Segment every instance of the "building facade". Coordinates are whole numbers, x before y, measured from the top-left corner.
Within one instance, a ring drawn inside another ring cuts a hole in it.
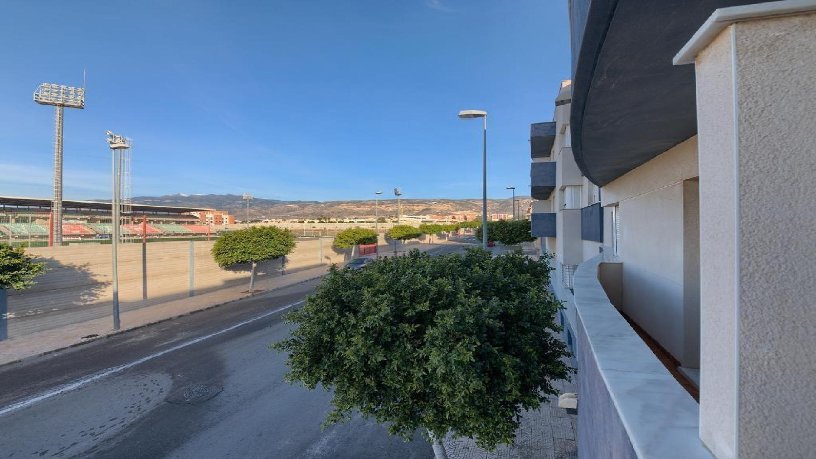
[[[573,65],[571,82],[561,83],[553,121],[531,126],[532,229],[543,251],[553,254],[553,289],[565,305],[561,319],[578,368],[578,449],[580,457],[732,458],[813,457],[816,446],[816,355],[816,239],[811,204],[816,195],[811,184],[816,175],[816,90],[816,2],[809,0],[761,2],[699,0],[645,4],[629,0],[609,2],[571,0],[570,11]]]

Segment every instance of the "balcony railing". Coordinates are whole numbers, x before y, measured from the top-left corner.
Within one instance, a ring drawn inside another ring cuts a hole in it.
[[[543,122],[531,124],[531,132],[530,136],[531,148],[531,158],[545,158],[550,156],[556,135],[556,122]]]
[[[533,213],[531,216],[531,234],[535,237],[556,237],[556,213]]]
[[[531,163],[531,195],[534,199],[543,200],[549,199],[556,186],[556,162],[549,161],[547,162],[537,162]]]

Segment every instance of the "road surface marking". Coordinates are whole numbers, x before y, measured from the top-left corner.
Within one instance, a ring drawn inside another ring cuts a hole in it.
[[[135,361],[108,369],[41,394],[10,405],[0,409],[0,416],[6,415],[56,396],[75,390],[119,372],[132,368],[141,364],[165,355],[234,330],[241,327],[263,319],[269,316],[291,308],[304,303],[306,300],[301,300],[236,324],[216,332],[190,340],[159,352],[146,356]]]

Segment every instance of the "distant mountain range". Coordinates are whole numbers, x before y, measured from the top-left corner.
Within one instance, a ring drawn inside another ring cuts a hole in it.
[[[250,203],[249,210],[250,219],[297,218],[337,218],[366,217],[375,215],[375,200],[317,201],[287,201],[258,198],[253,198]],[[226,211],[243,221],[246,214],[246,204],[241,195],[222,194],[197,195],[175,194],[164,196],[152,197],[148,196],[134,197],[132,202],[153,205],[211,208]],[[401,199],[402,215],[472,215],[481,214],[481,199]],[[488,214],[512,214],[511,197],[504,199],[488,199]],[[395,216],[397,212],[397,199],[380,199],[379,204],[379,216]],[[516,196],[517,206],[525,213],[532,200],[527,196]]]

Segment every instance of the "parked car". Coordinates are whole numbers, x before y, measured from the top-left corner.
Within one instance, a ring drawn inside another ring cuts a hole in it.
[[[364,267],[375,260],[372,258],[363,257],[359,257],[351,260],[345,267],[355,270],[360,269]]]

